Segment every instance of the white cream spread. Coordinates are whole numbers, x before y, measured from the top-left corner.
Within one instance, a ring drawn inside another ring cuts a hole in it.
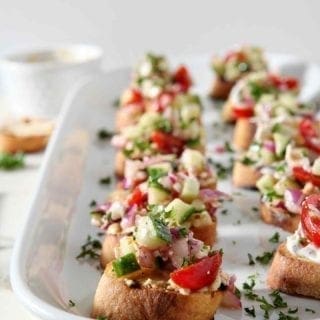
[[[295,233],[291,235],[287,238],[286,246],[289,251],[294,255],[307,259],[313,262],[318,263],[320,264],[320,247],[315,246],[313,243],[310,243],[305,246],[300,242],[302,242],[301,240],[306,238],[301,227],[301,225],[299,225],[299,226]]]

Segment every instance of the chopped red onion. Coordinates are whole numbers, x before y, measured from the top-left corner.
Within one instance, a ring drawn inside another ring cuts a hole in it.
[[[299,214],[301,209],[301,205],[303,200],[305,197],[301,190],[299,189],[286,189],[284,195],[284,203],[287,210],[293,213]]]

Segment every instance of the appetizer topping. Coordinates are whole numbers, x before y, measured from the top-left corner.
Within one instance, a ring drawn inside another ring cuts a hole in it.
[[[123,256],[116,260],[112,262],[113,269],[117,276],[118,277],[120,277],[138,270],[140,269],[140,267],[137,261],[136,256],[132,253],[130,253],[124,256]]]
[[[314,120],[310,118],[305,118],[300,122],[299,127],[299,129],[300,133],[304,140],[306,146],[312,150],[317,153],[320,153],[320,138],[319,131]]]
[[[170,278],[178,285],[183,288],[194,290],[198,290],[204,287],[211,285],[215,280],[218,274],[220,266],[222,261],[220,251],[212,256],[204,258],[198,262],[186,267],[176,270],[170,274]]]

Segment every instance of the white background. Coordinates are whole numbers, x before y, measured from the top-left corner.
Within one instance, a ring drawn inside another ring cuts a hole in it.
[[[164,53],[179,54],[208,53],[208,60],[212,53],[229,47],[235,44],[248,43],[258,44],[273,52],[291,53],[312,60],[320,61],[320,0],[270,0],[266,1],[252,0],[210,0],[156,0],[112,0],[0,0],[0,52],[31,45],[66,42],[83,42],[101,45],[105,51],[105,66],[111,68],[131,63],[146,50],[160,51]]]

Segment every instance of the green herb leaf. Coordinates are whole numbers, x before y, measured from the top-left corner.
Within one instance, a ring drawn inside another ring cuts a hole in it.
[[[113,269],[117,276],[118,277],[128,274],[140,269],[140,267],[137,261],[136,257],[134,253],[130,253],[124,256],[123,256],[116,260],[112,262]]]
[[[105,176],[107,177],[100,178],[99,182],[100,184],[109,185],[111,182],[111,176]]]
[[[305,308],[305,309],[306,312],[310,312],[314,314],[315,312],[316,314],[316,311],[312,309],[308,308]]]
[[[255,265],[255,263],[253,257],[250,253],[248,253],[249,265]]]
[[[255,308],[254,306],[250,307],[252,308],[246,307],[244,309],[247,314],[248,315],[254,318],[256,317]]]
[[[263,265],[265,265],[269,264],[269,263],[273,257],[273,256],[275,252],[276,251],[271,251],[273,252],[265,252],[260,256],[258,256],[254,259],[258,262]]]
[[[273,236],[270,238],[269,237],[269,242],[274,243],[279,243],[280,237],[280,236],[279,232],[275,232]]]
[[[75,303],[70,299],[68,302],[69,307],[74,307],[75,305]]]
[[[81,246],[81,251],[76,257],[77,260],[83,259],[90,260],[99,259],[102,246],[101,242],[97,239],[93,239],[89,234],[87,237],[86,243]]]
[[[21,168],[25,166],[24,158],[24,154],[22,153],[11,154],[2,152],[0,154],[0,169],[7,170],[13,170]]]

